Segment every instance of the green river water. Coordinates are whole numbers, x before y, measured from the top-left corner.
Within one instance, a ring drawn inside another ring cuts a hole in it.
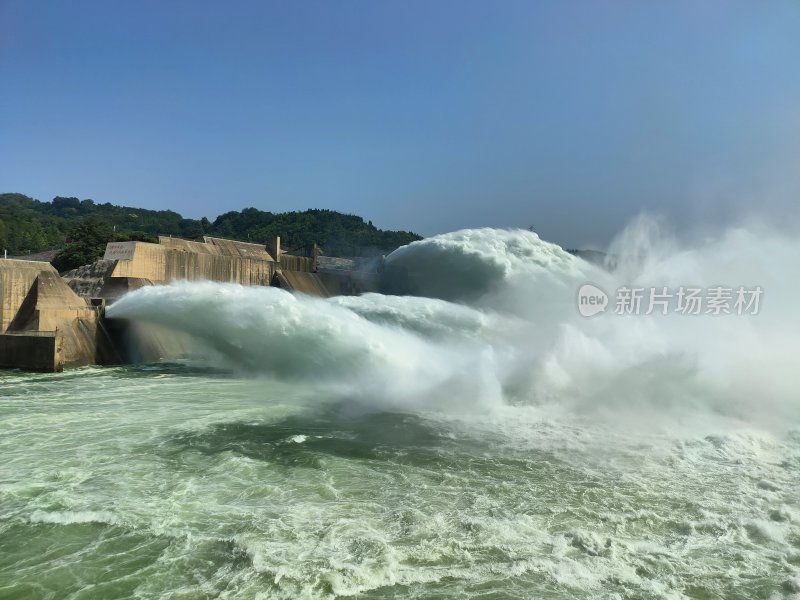
[[[800,434],[772,434],[731,424],[686,428],[686,433],[635,433],[635,427],[610,426],[527,408],[508,408],[472,419],[419,410],[409,413],[368,410],[309,386],[293,385],[178,364],[86,369],[60,374],[0,373],[0,599],[222,598],[698,598],[789,598],[800,592]]]

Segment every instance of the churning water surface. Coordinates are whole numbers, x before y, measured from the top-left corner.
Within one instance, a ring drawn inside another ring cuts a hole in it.
[[[535,598],[789,598],[800,594],[800,440],[796,359],[798,324],[792,291],[800,255],[793,239],[738,230],[687,249],[632,231],[617,250],[613,273],[588,265],[526,231],[471,230],[435,237],[398,250],[388,262],[413,268],[425,297],[366,296],[323,300],[294,296],[284,291],[205,283],[184,283],[138,291],[113,305],[109,316],[145,321],[191,334],[208,355],[200,362],[83,369],[51,376],[5,372],[0,381],[0,598]],[[587,281],[609,290],[620,284],[764,286],[764,305],[757,316],[579,316],[575,306],[576,289]]]

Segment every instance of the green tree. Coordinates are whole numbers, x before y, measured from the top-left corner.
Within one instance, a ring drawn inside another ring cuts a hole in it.
[[[112,226],[102,220],[95,218],[87,218],[81,222],[69,232],[67,247],[56,255],[52,262],[55,268],[61,272],[73,269],[83,265],[90,264],[100,259],[105,251],[106,244],[114,239],[114,232]]]

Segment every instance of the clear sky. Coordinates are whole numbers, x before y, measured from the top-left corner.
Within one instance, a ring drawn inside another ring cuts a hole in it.
[[[210,1],[190,0],[68,1],[0,0],[0,191],[18,191],[46,201],[58,194],[150,208],[170,208],[193,218],[251,206],[270,211],[327,208],[359,214],[382,228],[410,229],[425,235],[472,226],[527,227],[531,225],[545,238],[570,246],[601,245],[629,219],[643,209],[665,214],[678,228],[728,219],[752,207],[778,220],[800,206],[800,3],[795,0],[654,2],[465,0]]]

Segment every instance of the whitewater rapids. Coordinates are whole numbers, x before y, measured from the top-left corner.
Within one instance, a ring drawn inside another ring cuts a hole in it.
[[[213,360],[238,372],[325,385],[368,408],[442,408],[463,416],[466,412],[522,405],[573,407],[579,412],[609,411],[611,417],[655,410],[663,418],[685,410],[703,411],[776,425],[798,416],[799,373],[793,352],[800,348],[800,315],[794,307],[800,287],[792,277],[800,263],[800,243],[775,236],[765,239],[742,228],[695,247],[679,249],[659,236],[652,221],[642,220],[627,230],[613,248],[616,270],[610,271],[583,261],[529,231],[482,229],[454,232],[410,244],[389,255],[386,264],[411,270],[425,297],[369,295],[324,300],[273,289],[204,282],[142,288],[110,306],[106,316],[153,323],[187,333],[214,352]],[[584,318],[577,312],[577,289],[588,281],[612,292],[623,285],[649,287],[760,285],[764,290],[764,309],[759,315],[612,315]]]
[[[651,221],[642,220],[624,233],[611,248],[612,266],[589,265],[529,231],[465,230],[416,242],[386,257],[389,266],[413,270],[422,297],[369,295],[321,300],[274,289],[187,282],[135,291],[108,308],[107,316],[150,323],[192,336],[205,356],[201,361],[86,369],[56,375],[0,374],[0,597],[61,598],[666,598],[797,598],[800,590],[800,378],[796,365],[800,318],[795,308],[800,245],[796,237],[743,228],[688,244],[663,237]],[[612,310],[588,319],[577,312],[577,290],[587,282],[611,293],[620,286],[762,286],[764,294],[758,315],[615,315]]]

